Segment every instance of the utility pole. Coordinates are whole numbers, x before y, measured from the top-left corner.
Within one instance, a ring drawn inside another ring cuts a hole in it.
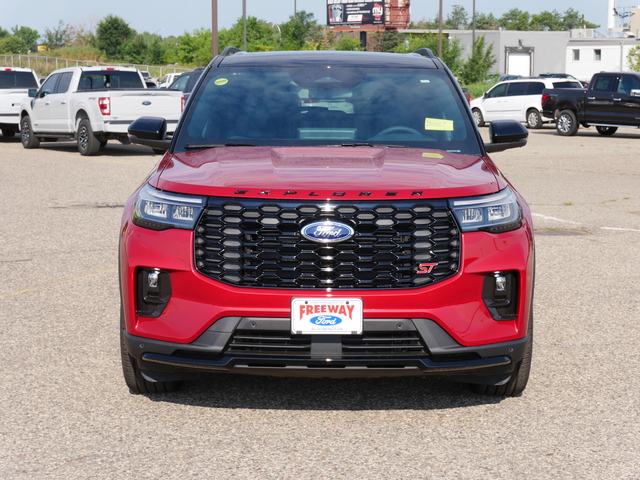
[[[442,12],[443,8],[443,0],[439,0],[439,21],[438,19],[439,25],[438,47],[438,57],[442,59],[442,50],[443,22]]]
[[[246,0],[243,0],[242,6],[243,18],[243,27],[244,51],[247,51],[247,26],[246,5]]]
[[[212,58],[216,56],[219,52],[218,43],[218,4],[217,0],[212,0]]]

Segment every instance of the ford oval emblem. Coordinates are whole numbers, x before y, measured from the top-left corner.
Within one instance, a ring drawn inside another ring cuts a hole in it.
[[[149,101],[144,101],[143,100],[142,105],[147,106],[151,105],[153,103]]]
[[[323,221],[321,222],[315,222],[307,225],[302,228],[301,233],[303,237],[309,240],[321,243],[335,243],[345,241],[353,237],[355,233],[354,229],[346,224],[330,221]]]
[[[332,326],[340,324],[342,321],[342,319],[338,317],[330,315],[317,315],[319,316],[312,317],[309,321],[313,324],[321,326]]]

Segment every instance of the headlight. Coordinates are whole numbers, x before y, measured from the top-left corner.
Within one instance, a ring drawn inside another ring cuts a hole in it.
[[[462,198],[450,200],[450,206],[463,232],[480,231],[485,231],[493,233],[499,233],[514,230],[522,226],[522,217],[521,210],[516,197],[511,189],[507,188],[495,194],[484,196]]]
[[[133,215],[133,223],[142,227],[155,230],[163,230],[172,228],[193,229],[198,218],[206,202],[205,197],[191,196],[162,192],[146,184],[140,191],[136,200]]]

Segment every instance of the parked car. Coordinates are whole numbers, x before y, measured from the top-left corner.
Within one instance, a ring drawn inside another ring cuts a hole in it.
[[[186,100],[189,96],[194,87],[201,75],[204,70],[203,68],[198,68],[188,72],[183,73],[178,77],[174,81],[168,88],[170,90],[178,90],[182,91]]]
[[[634,72],[600,72],[593,76],[589,85],[588,89],[577,90],[545,89],[542,96],[542,106],[544,114],[556,118],[556,130],[560,135],[567,136],[576,135],[580,125],[584,127],[595,126],[599,134],[606,136],[613,135],[619,127],[635,127],[640,128],[640,73]]]
[[[181,75],[182,72],[176,72],[172,73],[169,73],[160,78],[157,83],[158,88],[168,88],[175,80],[177,78]]]
[[[20,106],[23,100],[28,97],[28,92],[30,88],[37,88],[39,83],[37,74],[31,69],[19,67],[0,67],[0,129],[4,137],[12,137],[20,131]]]
[[[129,143],[127,128],[132,121],[145,114],[167,117],[167,131],[172,134],[182,111],[183,99],[181,92],[163,91],[146,88],[140,72],[132,67],[71,67],[54,71],[45,81],[39,89],[31,88],[20,106],[21,141],[25,148],[37,148],[42,140],[65,138],[77,140],[78,150],[83,155],[94,155],[111,139],[116,139],[124,143]]]
[[[583,86],[584,88],[588,87],[589,83],[589,82],[582,81],[578,79],[574,76],[569,74],[563,73],[544,73],[539,75],[540,77],[557,78],[563,78],[573,80],[580,82]]]
[[[134,393],[165,392],[179,388],[181,380],[203,372],[344,378],[442,374],[472,385],[477,394],[518,395],[525,389],[531,360],[534,253],[532,220],[529,207],[486,154],[525,145],[529,131],[514,120],[495,121],[490,132],[491,143],[484,144],[462,92],[444,63],[425,48],[411,54],[321,51],[247,53],[228,47],[206,68],[190,97],[168,152],[126,203],[120,228],[121,358],[125,382]],[[166,144],[163,119],[144,117],[129,126],[132,142],[158,147]],[[327,107],[305,105],[301,99],[309,92]],[[352,108],[331,109],[330,102],[337,98],[348,100]]]
[[[542,91],[546,88],[581,89],[582,85],[579,81],[550,78],[527,78],[525,79],[516,79],[498,83],[488,91],[482,97],[472,100],[470,105],[472,110],[476,125],[481,127],[488,123],[496,120],[511,119],[526,123],[529,128],[541,128],[544,122],[550,122],[554,118],[543,116],[541,103]]]

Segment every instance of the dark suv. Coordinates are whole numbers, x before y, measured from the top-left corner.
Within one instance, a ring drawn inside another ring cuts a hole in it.
[[[341,377],[374,377],[439,374],[472,384],[477,393],[517,396],[526,387],[531,359],[534,252],[532,223],[529,208],[486,153],[525,145],[528,130],[515,121],[495,121],[490,128],[491,143],[483,144],[463,94],[446,66],[427,49],[410,54],[348,52],[289,52],[245,53],[229,47],[203,71],[169,147],[162,119],[143,117],[130,126],[133,141],[169,151],[126,203],[120,237],[121,333],[123,374],[132,392],[162,392],[177,389],[183,379],[204,373],[237,373],[279,376]]]

